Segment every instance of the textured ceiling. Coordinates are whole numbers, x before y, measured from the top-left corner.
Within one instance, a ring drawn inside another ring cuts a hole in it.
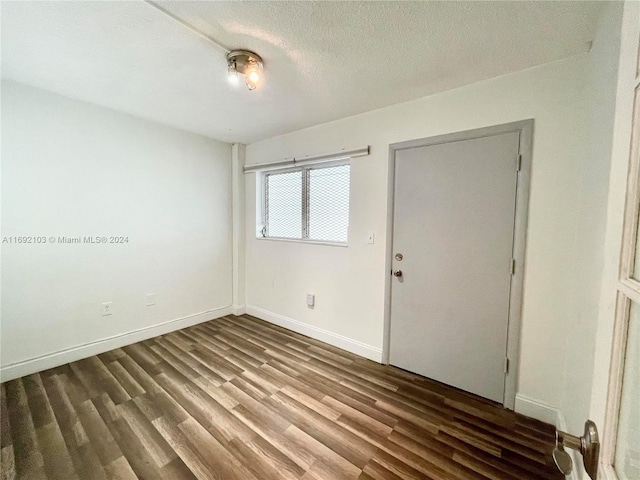
[[[1,2],[2,40],[2,78],[7,78],[229,142],[249,142],[438,92],[555,60],[587,50],[601,6],[598,2],[369,2],[216,2],[164,1],[158,3],[229,48],[255,50],[265,60],[265,82],[251,93],[242,84],[234,88],[226,79],[226,53],[142,1],[121,2],[85,1]]]

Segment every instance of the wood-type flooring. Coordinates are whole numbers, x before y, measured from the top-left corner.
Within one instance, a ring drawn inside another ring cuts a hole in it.
[[[564,478],[551,463],[554,428],[504,409],[499,405],[394,367],[380,365],[339,349],[248,316],[228,316],[1,384],[1,479],[120,480],[206,480],[319,480],[478,479],[523,480]]]

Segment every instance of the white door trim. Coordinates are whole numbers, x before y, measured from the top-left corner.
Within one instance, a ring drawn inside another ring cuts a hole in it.
[[[517,263],[511,284],[508,332],[506,354],[510,364],[505,379],[504,407],[513,410],[515,405],[515,398],[519,365],[520,336],[526,236],[531,170],[533,123],[532,119],[511,123],[391,144],[389,150],[387,198],[386,256],[385,263],[386,278],[385,283],[385,309],[382,358],[384,364],[389,364],[391,308],[391,275],[393,248],[393,229],[395,156],[397,151],[460,141],[513,132],[520,132],[519,142],[520,168],[517,182],[513,256]]]

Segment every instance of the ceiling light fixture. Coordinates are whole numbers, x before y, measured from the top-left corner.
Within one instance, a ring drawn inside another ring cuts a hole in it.
[[[234,84],[238,84],[240,75],[244,75],[246,84],[249,90],[254,90],[262,80],[263,64],[262,58],[254,52],[243,50],[236,50],[232,51],[207,34],[187,22],[178,16],[157,3],[153,0],[142,0],[147,4],[211,43],[213,45],[227,53],[228,75],[229,81]]]
[[[253,52],[245,50],[230,50],[216,40],[157,3],[153,0],[142,0],[148,5],[172,19],[227,53],[228,75],[229,81],[234,84],[238,84],[240,75],[244,75],[246,84],[249,90],[254,90],[262,80],[262,74],[264,65],[261,57]]]
[[[230,82],[234,83],[238,82],[239,75],[244,75],[245,82],[249,90],[254,90],[260,82],[262,78],[263,64],[262,58],[254,52],[243,50],[235,50],[227,54],[228,74]]]

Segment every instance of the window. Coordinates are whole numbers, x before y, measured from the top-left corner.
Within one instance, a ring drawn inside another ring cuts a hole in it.
[[[626,349],[622,373],[620,397],[619,401],[618,426],[614,460],[615,470],[620,480],[640,479],[640,310],[638,304],[631,300],[627,320],[627,338]]]
[[[640,227],[640,125],[640,63],[633,84],[628,92],[634,94],[633,110],[626,198],[625,220],[622,233],[622,243],[619,276],[609,376],[609,387],[603,439],[602,459],[604,470],[600,476],[607,480],[628,480],[640,478]],[[640,43],[636,57],[640,60]]]
[[[264,225],[262,231],[263,237],[342,243],[346,243],[348,238],[349,214],[349,194],[350,164],[342,164],[302,167],[281,172],[267,172],[264,176]]]

